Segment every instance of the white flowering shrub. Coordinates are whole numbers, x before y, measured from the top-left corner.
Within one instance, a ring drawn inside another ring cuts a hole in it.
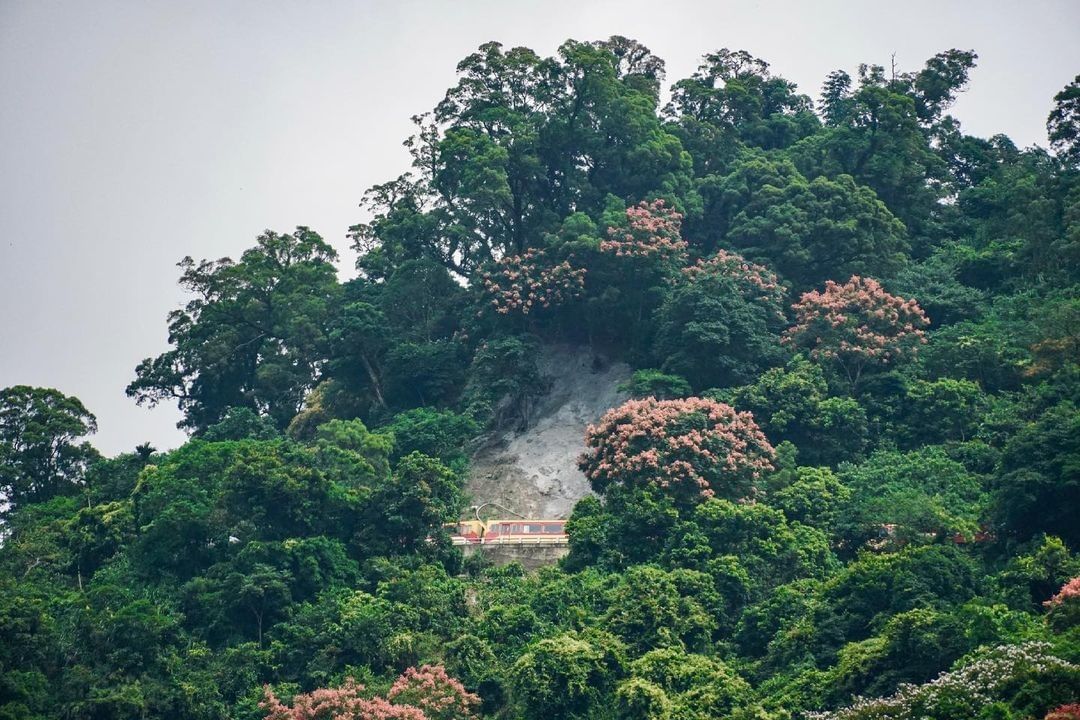
[[[1051,645],[1043,642],[1031,642],[1018,645],[1004,645],[978,651],[966,664],[922,685],[903,685],[891,696],[873,699],[859,698],[851,705],[836,711],[807,713],[808,720],[971,720],[977,717],[982,709],[998,701],[1008,701],[1011,694],[1023,684],[1029,695],[1033,687],[1044,686],[1048,692],[1052,689],[1080,694],[1080,667],[1051,654]],[[1054,704],[1048,696],[1047,703]]]

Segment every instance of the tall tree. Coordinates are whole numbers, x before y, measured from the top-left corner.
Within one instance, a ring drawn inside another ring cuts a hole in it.
[[[818,177],[808,182],[799,176],[784,186],[763,186],[732,220],[726,241],[752,258],[771,262],[781,276],[803,288],[822,282],[832,276],[864,272],[886,277],[901,266],[908,246],[905,227],[878,198],[870,188],[857,184],[851,176],[841,174],[834,179]]]
[[[180,284],[197,297],[169,315],[169,340],[174,349],[140,363],[126,392],[140,404],[176,399],[185,416],[179,426],[200,430],[222,419],[228,407],[246,407],[271,417],[279,428],[284,428],[299,409],[305,393],[318,382],[326,355],[329,320],[340,293],[333,262],[338,255],[316,232],[301,226],[291,235],[267,231],[258,238],[256,246],[244,252],[239,262],[226,258],[217,261],[182,259]]]
[[[852,88],[850,76],[840,71],[830,75],[823,90],[822,107],[827,124],[826,130],[805,139],[791,149],[792,157],[803,173],[810,177],[822,174],[832,177],[842,174],[851,175],[858,183],[868,185],[909,230],[915,251],[922,253],[939,240],[940,232],[937,228],[938,202],[948,176],[946,164],[930,144],[945,111],[964,87],[977,56],[972,52],[953,49],[935,55],[917,72],[887,74],[884,67],[877,65],[860,65],[857,87]]]
[[[363,272],[386,275],[398,262],[425,257],[435,259],[466,278],[482,266],[505,255],[519,255],[542,242],[545,233],[554,232],[563,218],[580,209],[598,216],[608,194],[632,203],[651,195],[663,195],[692,206],[691,160],[677,137],[665,129],[656,113],[663,63],[640,44],[619,36],[604,42],[566,42],[555,57],[543,58],[526,48],[505,49],[497,42],[486,43],[458,64],[459,81],[431,113],[415,118],[419,132],[406,143],[413,155],[413,172],[369,191],[365,201],[374,218],[351,229],[360,257],[357,263]]]
[[[717,154],[721,156],[732,139],[740,144],[767,149],[784,148],[815,130],[820,125],[812,113],[812,103],[809,97],[796,92],[798,86],[784,78],[772,75],[769,64],[744,50],[734,51],[724,48],[704,56],[702,63],[691,77],[676,82],[672,89],[672,102],[665,111],[676,120],[690,147],[695,151],[697,161],[706,160],[704,167],[716,167]]]
[[[65,395],[56,389],[25,386],[13,386],[0,390],[0,495],[0,509],[9,511],[26,503],[39,502],[70,491],[81,482],[89,464],[100,456],[88,443],[80,439],[97,431],[96,419],[77,398]]]
[[[1055,105],[1047,120],[1047,129],[1051,146],[1062,160],[1073,165],[1080,164],[1080,74],[1054,97]]]

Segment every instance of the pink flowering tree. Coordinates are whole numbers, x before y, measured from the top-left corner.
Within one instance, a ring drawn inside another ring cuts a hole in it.
[[[1048,610],[1047,620],[1054,629],[1062,631],[1080,624],[1080,577],[1075,577],[1069,581],[1049,600],[1044,603]]]
[[[903,357],[914,355],[919,345],[926,342],[925,332],[930,320],[916,302],[886,293],[877,280],[853,276],[844,285],[829,280],[823,292],[815,291],[803,294],[799,302],[793,306],[796,314],[795,324],[784,333],[783,342],[808,350],[812,359],[835,363],[844,372],[853,394],[866,367],[892,364]]]
[[[264,689],[265,697],[260,706],[266,713],[266,720],[427,720],[424,712],[415,706],[394,704],[383,698],[367,698],[363,696],[364,687],[350,678],[340,688],[322,688],[293,697],[291,706],[282,702],[268,686]]]
[[[265,697],[260,706],[266,713],[266,720],[474,720],[476,716],[474,712],[480,701],[478,696],[466,691],[460,682],[450,677],[442,666],[426,665],[418,669],[409,667],[395,682],[386,697],[365,697],[365,687],[350,678],[339,688],[323,688],[294,696],[291,705],[283,703],[268,686],[264,689]]]
[[[645,201],[605,217],[608,223],[605,235],[594,248],[598,251],[590,255],[589,306],[590,333],[609,336],[613,343],[642,350],[652,334],[651,320],[655,310],[664,300],[666,287],[678,278],[680,270],[686,265],[688,244],[681,237],[682,215],[662,200]]]
[[[584,289],[585,269],[573,267],[569,261],[554,263],[543,250],[532,248],[520,255],[506,256],[499,261],[495,270],[483,273],[481,279],[485,293],[489,296],[491,305],[497,313],[505,315],[515,314],[526,315],[560,304],[579,295]]]
[[[597,492],[604,493],[614,485],[657,486],[683,502],[694,502],[713,496],[737,499],[753,495],[758,479],[773,467],[774,451],[749,412],[738,412],[728,405],[708,399],[693,397],[673,400],[631,400],[609,411],[586,431],[587,452],[579,459],[579,466]]]
[[[608,227],[608,237],[600,243],[600,251],[622,258],[633,258],[666,261],[678,265],[686,264],[687,244],[681,237],[681,214],[661,200],[644,201],[626,210],[626,225],[619,227]]]
[[[733,280],[746,299],[758,302],[766,306],[776,314],[783,318],[782,304],[784,300],[785,292],[776,274],[765,266],[753,263],[738,254],[721,249],[711,256],[683,269],[683,274],[690,282],[714,275],[721,275]]]
[[[388,693],[388,698],[394,703],[402,703],[420,708],[429,720],[470,720],[476,717],[475,712],[480,703],[480,698],[476,695],[468,692],[459,681],[449,676],[441,665],[424,665],[419,668],[408,668],[396,681]]]

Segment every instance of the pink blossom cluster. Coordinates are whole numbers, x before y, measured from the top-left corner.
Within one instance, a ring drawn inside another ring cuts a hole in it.
[[[721,249],[712,256],[684,269],[683,274],[691,280],[712,274],[721,274],[734,279],[746,297],[780,307],[784,298],[784,289],[780,283],[776,274],[764,266],[750,262],[738,254]]]
[[[295,696],[290,706],[282,703],[269,686],[264,687],[265,698],[259,705],[266,713],[266,720],[472,720],[476,717],[472,712],[479,703],[478,696],[467,692],[459,682],[448,676],[443,667],[426,665],[418,669],[410,668],[397,679],[386,698],[364,696],[365,687],[350,678],[339,688],[322,688]]]
[[[1080,704],[1075,703],[1060,706],[1048,712],[1043,720],[1080,720]]]
[[[929,326],[929,320],[916,301],[894,296],[886,292],[876,280],[853,276],[843,286],[833,281],[827,281],[824,292],[815,291],[803,294],[799,302],[792,306],[796,314],[796,323],[783,334],[782,342],[808,347],[812,358],[839,361],[854,384],[864,364],[871,363],[887,364],[907,354],[913,354],[918,345],[926,342],[924,327]]]
[[[644,201],[626,210],[627,224],[625,228],[608,227],[608,238],[600,243],[601,252],[613,253],[617,257],[657,258],[675,260],[680,264],[685,263],[687,243],[680,238],[682,215],[673,208],[668,207],[662,199],[651,202]]]
[[[567,261],[550,266],[545,251],[533,248],[520,255],[508,256],[501,259],[497,270],[482,275],[482,281],[496,311],[501,314],[509,314],[516,311],[525,314],[540,308],[546,308],[579,295],[584,287],[585,268],[575,268]]]
[[[713,400],[696,397],[661,401],[650,398],[629,401],[607,412],[598,423],[587,428],[586,443],[589,449],[579,460],[579,466],[599,492],[614,483],[653,483],[666,490],[689,493],[692,497],[706,498],[719,494],[730,497],[753,491],[752,483],[771,468],[775,452],[749,412],[738,412],[730,406]]]
[[[418,669],[410,667],[398,678],[388,693],[388,698],[393,701],[419,707],[430,720],[467,720],[474,717],[474,711],[480,702],[479,696],[468,692],[459,681],[449,676],[442,666],[424,665]]]
[[[1045,606],[1052,608],[1059,606],[1067,601],[1080,600],[1080,575],[1069,581],[1049,600],[1044,603]]]

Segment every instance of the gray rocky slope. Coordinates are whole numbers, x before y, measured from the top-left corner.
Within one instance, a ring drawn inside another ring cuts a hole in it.
[[[577,466],[577,459],[584,450],[584,433],[587,425],[596,422],[605,411],[624,402],[628,396],[616,387],[630,376],[630,369],[623,363],[597,366],[593,353],[587,348],[552,347],[545,350],[539,366],[551,384],[547,394],[538,399],[528,427],[522,430],[505,430],[493,433],[474,454],[465,488],[473,505],[489,502],[497,503],[531,518],[567,518],[575,503],[590,492],[588,482]],[[483,512],[485,518],[507,514],[494,508]]]

